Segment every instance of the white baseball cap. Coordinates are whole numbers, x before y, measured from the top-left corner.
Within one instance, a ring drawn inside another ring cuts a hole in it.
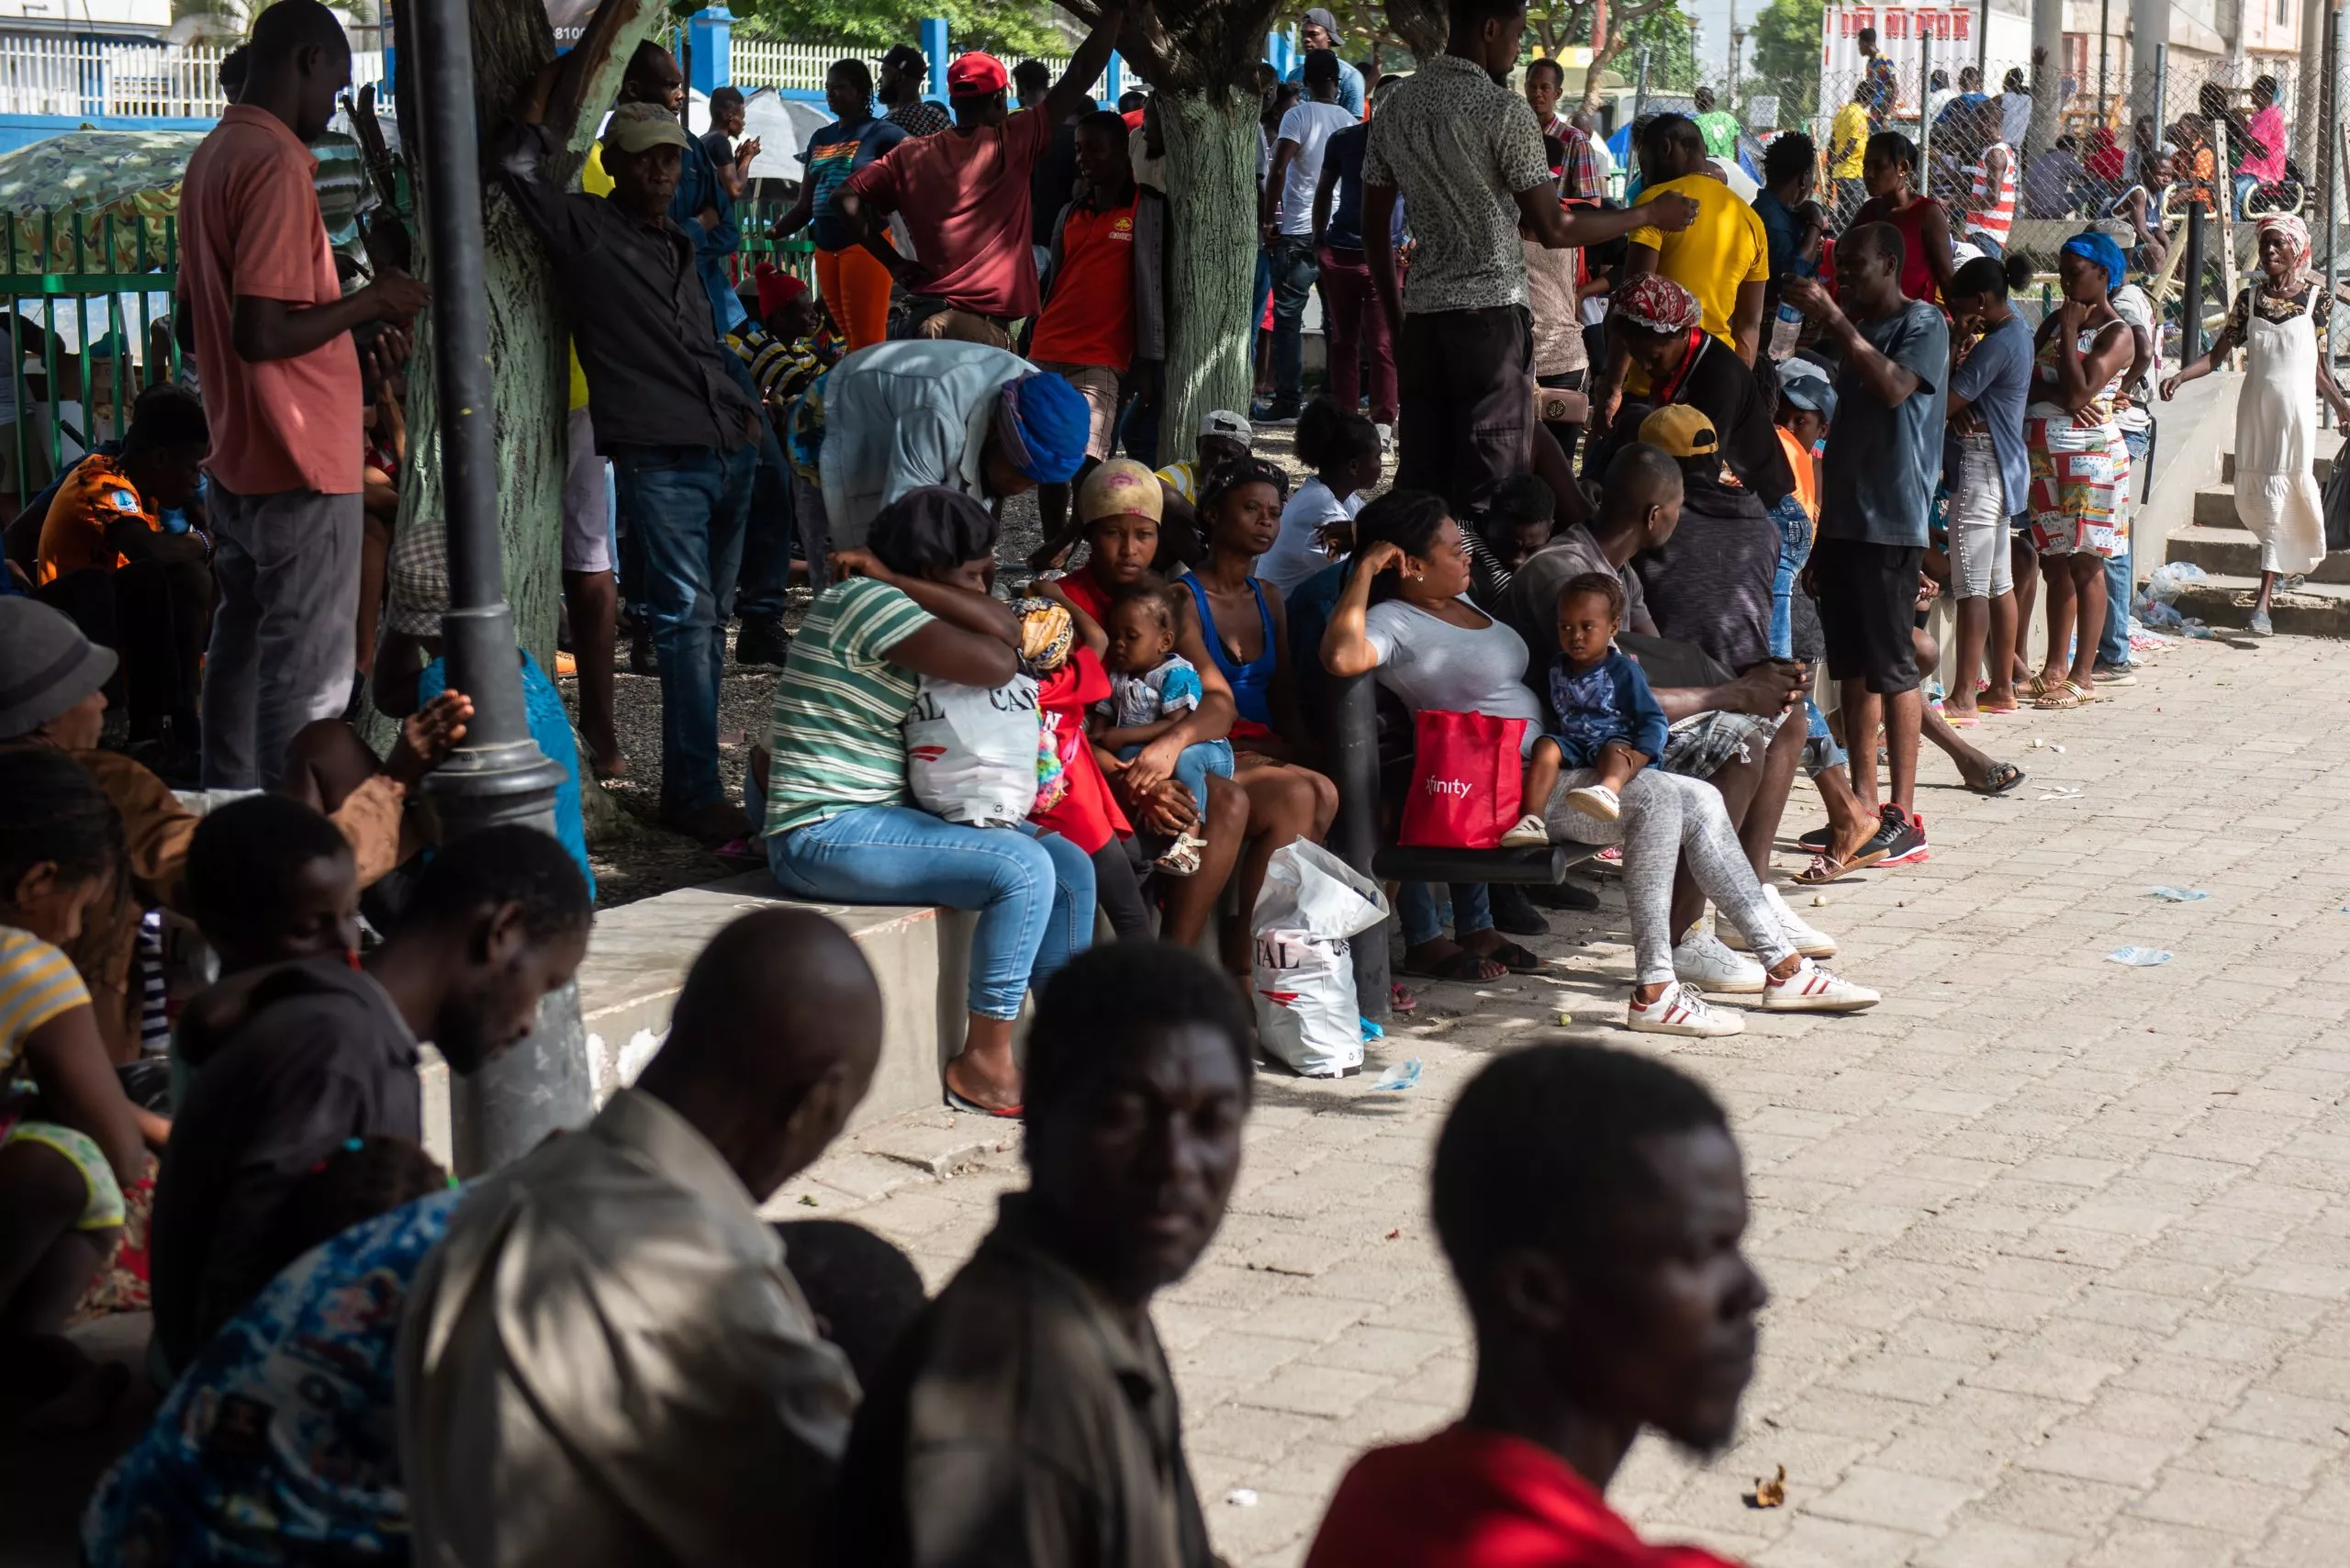
[[[1229,410],[1215,410],[1203,415],[1197,432],[1200,437],[1221,436],[1235,438],[1247,444],[1253,442],[1253,429],[1247,418]]]

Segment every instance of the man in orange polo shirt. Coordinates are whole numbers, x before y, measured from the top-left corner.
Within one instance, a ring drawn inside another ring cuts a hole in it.
[[[209,457],[219,604],[212,627],[203,699],[203,781],[207,788],[259,788],[276,782],[291,737],[307,722],[341,714],[351,697],[362,536],[363,388],[352,329],[410,319],[427,297],[420,282],[388,272],[348,297],[341,294],[313,185],[317,162],[306,144],[322,135],[350,73],[350,45],[334,16],[316,0],[278,0],[255,19],[244,90],[190,159],[182,188],[182,281],[214,442]]]
[[[1111,452],[1126,375],[1136,367],[1141,324],[1161,320],[1163,219],[1147,225],[1149,241],[1137,225],[1145,195],[1134,180],[1124,118],[1113,110],[1086,116],[1077,126],[1076,154],[1080,182],[1076,198],[1060,213],[1051,249],[1050,290],[1029,344],[1029,357],[1040,369],[1058,374],[1084,397],[1091,415],[1086,460],[1069,485],[1040,487],[1039,503],[1046,537],[1055,537],[1066,514],[1069,489]],[[1151,192],[1148,198],[1163,215],[1163,198]]]

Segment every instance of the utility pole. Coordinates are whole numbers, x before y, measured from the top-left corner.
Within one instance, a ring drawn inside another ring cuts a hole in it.
[[[464,742],[426,781],[448,843],[489,826],[519,823],[553,833],[554,796],[565,772],[540,751],[529,732],[512,609],[505,598],[498,511],[476,88],[467,0],[417,0],[415,24],[425,181],[421,184],[432,293],[431,318],[445,499],[450,605],[442,624],[450,689],[466,692],[476,708]],[[453,1079],[451,1093],[458,1170],[468,1174],[493,1168],[528,1151],[549,1133],[587,1121],[593,1105],[576,989],[568,986],[543,1002],[533,1035],[466,1079]]]
[[[2032,0],[2032,41],[2035,56],[2030,81],[2032,106],[2023,165],[2029,167],[2031,156],[2049,150],[2062,133],[2065,56],[2064,0]]]

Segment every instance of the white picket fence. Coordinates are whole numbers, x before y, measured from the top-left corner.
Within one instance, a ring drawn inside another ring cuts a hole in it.
[[[0,113],[93,118],[109,117],[217,118],[227,106],[218,86],[218,67],[230,44],[189,44],[13,35],[0,38]],[[380,82],[383,74],[380,51],[354,51],[352,83]]]
[[[774,42],[739,38],[731,40],[732,84],[746,92],[766,86],[786,91],[822,92],[831,65],[845,58],[864,58],[870,68],[877,68],[879,50],[863,51],[852,48]],[[1057,79],[1069,64],[1069,57],[1039,56]],[[1093,84],[1093,96],[1100,99],[1106,91],[1106,74]],[[1003,60],[1008,69],[1028,57],[1013,56]]]

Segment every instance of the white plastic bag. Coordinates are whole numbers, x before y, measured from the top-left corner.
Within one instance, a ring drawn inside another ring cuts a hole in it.
[[[1360,1013],[1356,991],[1349,939],[1385,922],[1390,910],[1382,890],[1323,847],[1301,839],[1274,852],[1252,916],[1254,945],[1253,980],[1260,1045],[1266,1052],[1304,1076],[1335,1077],[1360,1068],[1363,1059]]]
[[[1013,826],[1024,821],[1035,804],[1038,779],[1038,752],[1041,723],[1035,680],[1018,674],[1003,687],[987,689],[924,677],[902,726],[907,751],[908,784],[917,805],[948,821],[976,826]]]

